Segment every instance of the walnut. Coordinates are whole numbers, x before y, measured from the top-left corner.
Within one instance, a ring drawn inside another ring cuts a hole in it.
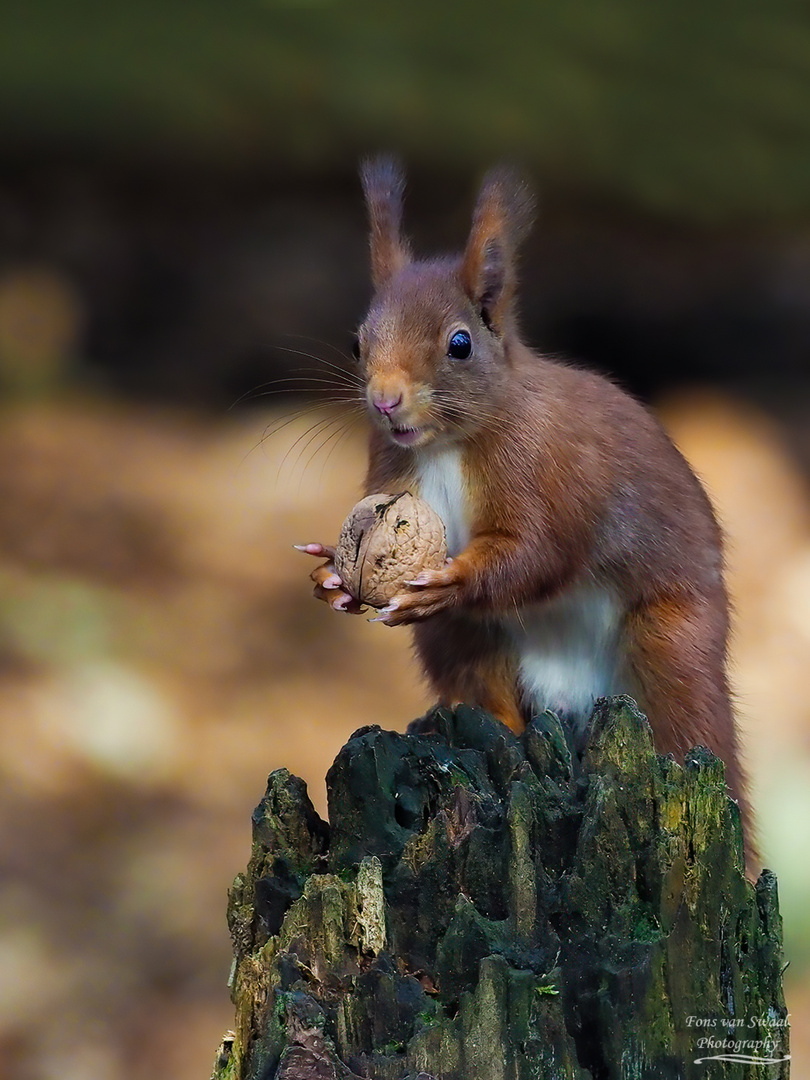
[[[429,504],[407,492],[396,494],[373,494],[357,503],[343,524],[336,550],[335,567],[348,592],[364,603],[374,607],[382,607],[398,593],[406,582],[412,580],[424,569],[440,569],[445,563],[447,552],[444,522]]]

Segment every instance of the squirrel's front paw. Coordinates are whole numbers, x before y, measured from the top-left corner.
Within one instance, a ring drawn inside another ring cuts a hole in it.
[[[316,543],[295,546],[296,550],[318,557],[326,557],[327,561],[311,572],[310,577],[315,585],[313,592],[315,597],[327,603],[335,610],[358,614],[366,610],[363,604],[345,590],[341,579],[336,571],[334,563],[335,552],[333,547]]]
[[[423,570],[413,581],[407,582],[405,588],[397,594],[373,621],[378,621],[390,626],[403,625],[422,620],[449,609],[457,604],[462,579],[459,566],[449,559],[447,565],[440,569]]]

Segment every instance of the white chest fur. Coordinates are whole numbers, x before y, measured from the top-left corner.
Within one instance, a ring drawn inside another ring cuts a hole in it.
[[[420,497],[430,504],[443,520],[446,528],[448,552],[452,558],[458,555],[468,544],[470,537],[470,509],[463,472],[460,452],[454,448],[417,454],[417,481]]]
[[[581,723],[589,716],[594,702],[599,697],[628,691],[622,663],[621,638],[623,611],[611,594],[595,585],[581,584],[570,588],[552,600],[524,607],[506,623],[517,651],[520,688],[534,714],[548,708],[572,722]]]

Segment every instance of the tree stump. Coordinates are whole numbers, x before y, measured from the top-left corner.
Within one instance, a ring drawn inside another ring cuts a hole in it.
[[[519,739],[487,713],[466,706],[436,709],[405,734],[364,727],[342,748],[327,776],[330,825],[318,818],[302,781],[282,769],[273,773],[253,819],[253,852],[247,869],[234,883],[227,912],[235,950],[232,989],[237,1024],[218,1052],[214,1080],[349,1080],[356,1076],[382,1080],[650,1080],[718,1078],[785,1080],[788,1076],[787,1015],[781,988],[782,944],[775,877],[766,869],[755,886],[745,879],[739,809],[727,796],[722,763],[704,748],[693,749],[683,765],[654,753],[649,725],[629,698],[598,703],[584,753],[572,755],[558,719],[547,712]]]

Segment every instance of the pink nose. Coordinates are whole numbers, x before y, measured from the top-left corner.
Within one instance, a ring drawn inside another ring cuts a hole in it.
[[[395,399],[391,398],[380,398],[374,397],[373,400],[374,407],[381,413],[389,417],[403,401],[401,392]]]

